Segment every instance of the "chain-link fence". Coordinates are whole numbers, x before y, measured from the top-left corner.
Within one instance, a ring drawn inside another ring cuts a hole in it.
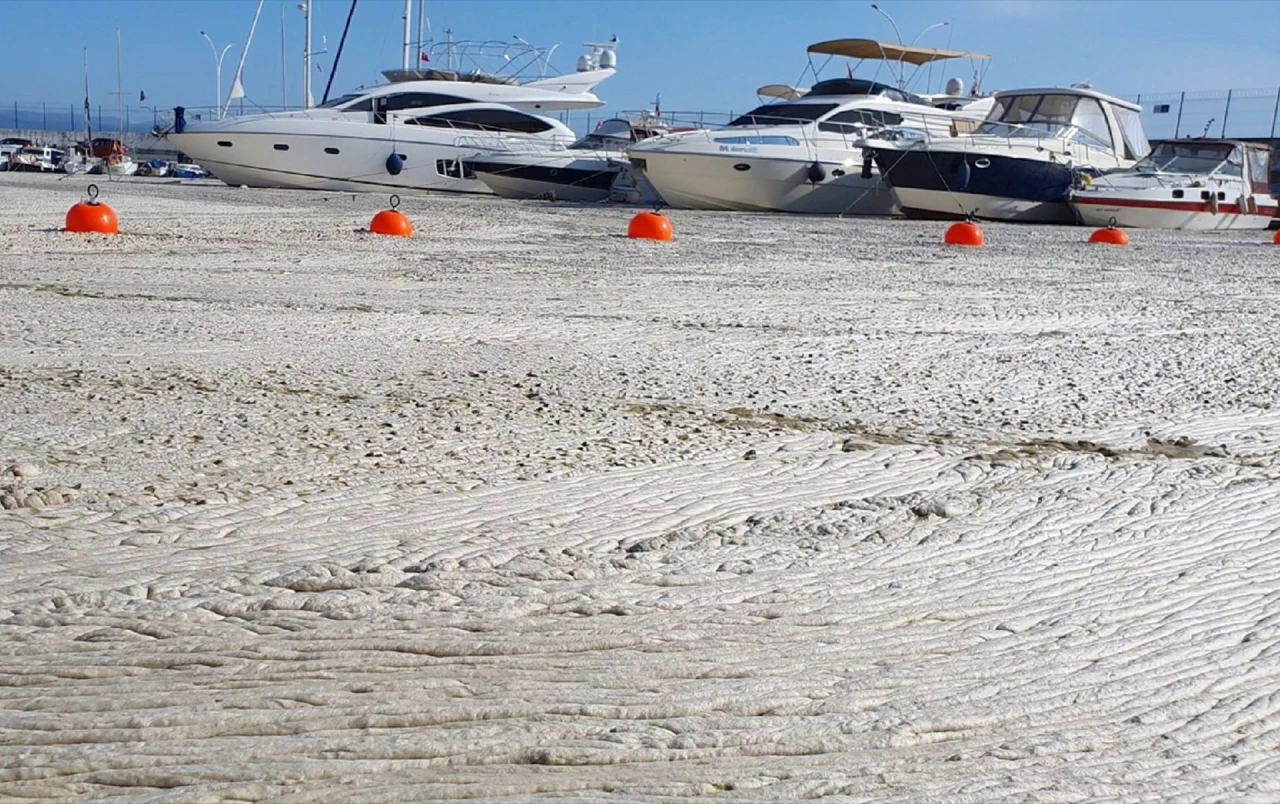
[[[1148,137],[1153,140],[1200,136],[1251,139],[1276,138],[1277,114],[1280,110],[1280,89],[1243,89],[1198,92],[1152,93],[1124,97],[1141,106],[1143,123]]]

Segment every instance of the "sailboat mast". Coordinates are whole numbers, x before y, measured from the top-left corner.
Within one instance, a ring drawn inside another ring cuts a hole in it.
[[[122,143],[123,141],[124,125],[124,106],[122,84],[121,51],[121,33],[119,27],[117,30],[117,76],[118,116],[118,126],[120,133]]]
[[[91,143],[92,137],[91,108],[89,98],[89,76],[87,56],[87,47],[84,50],[84,85],[85,89],[84,106],[84,111],[86,130],[86,142]]]
[[[281,2],[280,9],[281,45],[282,73],[282,109],[288,109],[287,90],[287,56],[285,7]]]
[[[416,45],[415,49],[420,52],[414,54],[415,67],[420,67],[421,57],[421,52],[423,45],[423,29],[426,0],[420,0],[418,8],[417,35]]]
[[[403,21],[404,25],[402,63],[402,70],[407,71],[410,65],[410,53],[412,30],[412,0],[405,0]]]
[[[311,57],[312,23],[311,11],[313,0],[308,0],[304,3],[305,25],[304,64],[303,108],[311,108],[312,104],[311,93]]]

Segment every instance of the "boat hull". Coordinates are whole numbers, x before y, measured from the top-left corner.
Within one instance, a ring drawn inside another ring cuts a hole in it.
[[[1157,196],[1168,196],[1168,190],[1148,193],[1081,192],[1074,195],[1071,204],[1082,224],[1099,227],[1113,225],[1124,228],[1138,228],[1206,231],[1239,230],[1261,230],[1269,228],[1278,208],[1268,195],[1255,194],[1253,204],[1220,201],[1215,212],[1211,204],[1203,200],[1174,200]]]
[[[899,211],[888,188],[876,177],[862,179],[860,166],[851,159],[838,162],[820,162],[825,177],[819,182],[811,182],[809,174],[813,162],[739,154],[687,154],[657,151],[645,151],[632,154],[631,163],[667,205],[677,208],[836,215],[885,216]]]
[[[875,151],[876,165],[892,189],[897,202],[909,216],[961,219],[971,216],[985,220],[1068,224],[1078,222],[1066,200],[1073,181],[1072,171],[1065,164],[1021,157],[957,151],[937,151],[918,148],[906,151],[881,149]],[[967,163],[969,167],[967,178],[961,166]]]
[[[184,153],[218,179],[233,186],[321,190],[349,192],[392,191],[400,192],[431,191],[490,194],[491,190],[462,165],[463,149],[450,145],[332,134],[274,133],[222,130],[172,133],[167,137]],[[386,162],[393,152],[401,156],[404,166],[399,174],[388,173]]]
[[[597,202],[610,200],[613,186],[623,168],[623,164],[603,159],[547,159],[523,162],[507,159],[481,157],[465,160],[468,167],[496,194],[502,197],[522,200],[536,198],[580,202]]]

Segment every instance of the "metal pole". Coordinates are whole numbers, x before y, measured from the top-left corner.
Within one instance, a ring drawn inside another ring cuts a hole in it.
[[[1181,93],[1179,103],[1179,108],[1175,126],[1174,139],[1177,139],[1180,129],[1180,123],[1182,115],[1185,98],[1185,91]]]
[[[1277,115],[1280,115],[1280,89],[1278,89],[1275,107],[1273,113],[1273,119],[1270,136],[1274,139],[1275,138],[1275,134],[1277,122]]]
[[[42,121],[43,130],[48,130],[48,125],[46,104],[42,101],[42,113],[43,123]]]
[[[19,128],[18,119],[18,103],[14,101],[14,128],[17,129]]]
[[[1222,130],[1221,137],[1225,139],[1226,133],[1227,119],[1228,117],[1230,104],[1232,96],[1232,90],[1229,89],[1224,110],[1224,115],[1222,125]]]
[[[404,4],[403,27],[402,66],[403,70],[408,71],[410,63],[409,58],[412,32],[412,0],[405,0]]]
[[[304,4],[305,26],[304,57],[303,109],[311,108],[311,44],[312,38],[311,7],[313,0],[307,0]]]
[[[285,11],[283,2],[280,7],[281,39],[282,75],[282,110],[287,109],[288,105],[287,100],[287,63],[286,34]]]

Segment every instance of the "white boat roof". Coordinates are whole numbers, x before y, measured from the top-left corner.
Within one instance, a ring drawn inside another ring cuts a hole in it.
[[[337,100],[348,98],[346,103],[365,98],[374,98],[395,94],[421,92],[459,97],[469,102],[530,105],[549,110],[593,108],[603,106],[604,102],[588,90],[576,91],[562,91],[544,86],[464,81],[429,80],[409,80],[383,84],[351,91]]]
[[[780,84],[772,84],[759,87],[756,91],[757,95],[763,97],[772,97],[787,100],[796,100],[803,96],[808,92],[808,88],[801,88]]]
[[[996,91],[992,96],[998,100],[1005,97],[1014,96],[1054,94],[1059,95],[1075,95],[1092,98],[1140,113],[1143,109],[1136,104],[1091,89],[1080,87],[1052,87],[1050,88],[1036,88]]]
[[[966,58],[974,60],[990,60],[989,55],[966,52],[907,46],[868,39],[850,39],[829,40],[810,45],[807,52],[831,55],[836,55],[859,59],[872,59],[907,63],[917,66],[940,60]]]

